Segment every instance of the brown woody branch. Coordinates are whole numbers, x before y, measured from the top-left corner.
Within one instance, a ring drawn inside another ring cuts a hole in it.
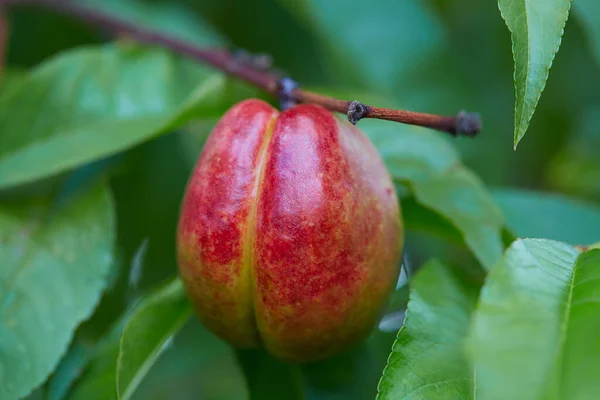
[[[258,62],[251,57],[242,57],[237,53],[224,49],[201,48],[157,32],[142,28],[120,19],[82,6],[73,1],[65,0],[0,0],[0,5],[31,5],[44,7],[71,16],[113,32],[126,35],[140,42],[162,46],[178,53],[208,64],[232,76],[239,78],[271,94],[279,97],[283,105],[297,102],[318,104],[332,111],[346,114],[350,122],[355,124],[362,118],[373,118],[426,127],[456,135],[475,136],[481,129],[480,115],[461,112],[456,116],[446,116],[369,106],[356,101],[346,101],[303,90],[297,87],[291,79],[284,77],[270,69],[268,63]]]

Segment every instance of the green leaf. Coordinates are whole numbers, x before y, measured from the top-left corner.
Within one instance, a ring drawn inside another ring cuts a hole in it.
[[[379,121],[361,121],[361,127],[374,143],[385,162],[394,179],[402,183],[408,183],[417,202],[442,216],[453,224],[462,234],[465,242],[484,267],[488,269],[501,257],[504,246],[502,241],[503,217],[481,180],[470,171],[461,165],[455,150],[439,133],[420,128],[406,127]],[[445,235],[449,235],[448,229],[443,229]],[[414,221],[414,217],[406,216]]]
[[[133,311],[126,324],[121,339],[118,359],[116,376],[117,394],[119,399],[129,399],[132,395],[142,379],[157,359],[168,340],[180,330],[193,313],[180,280],[176,279],[166,285],[158,289],[143,299]]]
[[[598,17],[600,14],[600,4],[595,0],[578,0],[573,3],[573,13],[582,24],[587,35],[590,48],[598,64],[600,65],[600,26]]]
[[[485,268],[489,269],[497,260],[500,256],[504,247],[502,240],[503,217],[480,179],[470,171],[463,167],[459,166],[450,169],[444,174],[435,176],[425,182],[414,182],[413,189],[416,197],[420,203],[447,217],[463,232],[465,242]]]
[[[65,171],[77,166],[130,148],[162,133],[168,132],[194,118],[218,116],[235,102],[255,92],[242,85],[228,81],[224,75],[160,49],[148,49],[125,43],[77,49],[65,52],[35,68],[15,90],[0,99],[0,188],[29,182]]]
[[[200,45],[213,45],[226,43],[226,39],[205,22],[195,18],[192,10],[188,9],[182,5],[171,2],[153,3],[131,0],[126,1],[118,0],[81,0],[81,5],[135,24],[136,26],[167,34],[171,37],[188,42]]]
[[[0,323],[0,358],[3,362],[3,371],[0,375],[0,398],[8,400],[21,397],[41,383],[56,366],[71,339],[76,326],[89,316],[98,301],[113,261],[113,245],[115,224],[111,197],[108,190],[103,184],[62,202],[32,202],[16,204],[0,203],[0,258],[4,262],[0,272],[0,301],[3,305]]]
[[[471,329],[468,348],[475,365],[477,380],[477,399],[583,399],[594,398],[600,389],[594,368],[600,355],[597,334],[600,324],[600,250],[594,250],[581,254],[574,248],[561,242],[542,239],[525,239],[514,242],[491,272],[483,289]]]
[[[472,399],[474,378],[472,368],[464,356],[463,347],[477,299],[477,285],[471,284],[458,272],[436,261],[429,261],[413,278],[408,308],[404,325],[399,332],[378,387],[378,399]]]
[[[576,245],[584,245],[600,241],[600,207],[592,203],[586,202],[563,195],[525,190],[503,188],[491,191],[496,202],[502,210],[507,222],[508,227],[521,237],[543,237]]]
[[[418,203],[414,197],[401,198],[401,206],[404,224],[406,229],[416,231],[433,234],[441,237],[454,243],[463,243],[463,237],[460,231],[449,221],[441,215],[430,209]]]
[[[515,68],[514,73],[515,90],[514,143],[515,149],[525,133],[546,84],[551,66],[555,56],[558,51],[566,22],[568,17],[571,0],[498,0],[500,11],[511,33]]]

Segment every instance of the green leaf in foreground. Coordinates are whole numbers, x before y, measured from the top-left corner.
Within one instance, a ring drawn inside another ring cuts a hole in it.
[[[476,394],[478,399],[586,399],[595,398],[600,390],[600,382],[597,378],[597,371],[594,367],[600,357],[600,345],[597,339],[597,333],[600,326],[600,249],[580,254],[575,248],[560,242],[542,239],[525,239],[514,242],[491,272],[481,294],[477,309],[474,314],[468,349],[474,361],[477,379],[477,389]]]
[[[7,95],[0,98],[0,188],[22,184],[53,175],[130,148],[160,134],[168,132],[195,118],[219,116],[235,102],[255,93],[245,86],[227,80],[225,76],[199,64],[172,54],[165,50],[143,48],[131,43],[120,43],[94,47],[82,48],[65,52],[36,67]]]
[[[378,388],[378,399],[449,399],[456,400],[472,398],[474,377],[472,368],[465,358],[463,350],[472,312],[477,300],[477,285],[471,284],[460,274],[436,261],[429,261],[415,276],[411,284],[412,288],[405,321],[394,344]]]
[[[600,241],[600,207],[592,203],[586,202],[560,194],[545,193],[518,189],[497,189],[492,192],[494,199],[502,210],[507,222],[508,227],[521,237],[543,237],[568,243],[574,245],[585,245]]]
[[[0,303],[3,304],[0,322],[0,398],[9,400],[22,397],[43,381],[55,367],[66,349],[78,324],[89,316],[99,299],[113,261],[114,220],[112,199],[106,186],[102,185],[93,188],[59,205],[47,203],[10,204],[0,203],[0,259],[2,263],[0,270]]]
[[[524,135],[546,84],[550,68],[560,45],[563,32],[568,17],[571,0],[498,0],[500,11],[511,33],[513,46],[513,52],[515,67],[514,73],[515,89],[515,117],[514,144],[515,148]]]
[[[181,329],[192,314],[192,311],[182,284],[179,279],[175,279],[167,285],[155,291],[143,299],[134,309],[125,326],[121,339],[116,374],[117,394],[119,399],[129,399],[141,381],[158,357],[168,340]]]
[[[404,127],[379,121],[368,121],[361,121],[361,127],[374,143],[385,162],[388,169],[395,180],[409,185],[417,203],[435,212],[453,224],[461,233],[467,245],[487,270],[501,257],[504,246],[502,241],[503,217],[481,180],[461,164],[455,149],[439,133],[420,128]],[[445,235],[452,232],[443,227]],[[412,221],[416,220],[410,216],[405,217]]]

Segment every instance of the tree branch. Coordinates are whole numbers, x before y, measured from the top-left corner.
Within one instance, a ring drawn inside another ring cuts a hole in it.
[[[355,124],[362,118],[373,118],[421,126],[449,133],[453,135],[475,136],[481,129],[480,115],[462,112],[455,116],[445,116],[401,110],[390,109],[365,105],[357,101],[346,101],[303,90],[297,87],[292,80],[276,73],[262,63],[255,63],[251,57],[241,57],[234,52],[223,49],[201,48],[157,32],[142,28],[121,19],[90,9],[68,0],[0,0],[0,5],[34,5],[75,17],[81,20],[116,33],[124,33],[129,37],[146,44],[159,45],[212,66],[232,76],[245,81],[277,97],[288,106],[295,102],[318,104],[332,111],[346,114],[350,122]]]

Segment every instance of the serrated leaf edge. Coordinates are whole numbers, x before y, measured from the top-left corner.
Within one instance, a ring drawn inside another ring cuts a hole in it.
[[[547,81],[549,77],[549,72],[560,47],[566,24],[569,16],[572,0],[568,0],[568,6],[564,12],[563,21],[560,33],[557,39],[555,47],[552,53],[552,57],[545,70],[545,76],[540,89],[536,94],[537,99],[535,102],[531,115],[527,117],[525,123],[521,121],[517,121],[517,85],[516,68],[515,35],[508,25],[507,19],[500,6],[500,0],[498,0],[498,6],[500,14],[511,34],[512,49],[514,67],[513,78],[515,94],[515,99],[514,134],[514,146],[513,150],[517,150],[517,145],[524,136],[527,130],[542,93],[546,86]],[[527,65],[527,75],[525,92],[526,94],[529,87],[527,83],[529,75],[529,62]],[[522,126],[522,131],[519,138],[518,127]],[[528,55],[530,53],[528,45]],[[528,0],[522,0],[526,2]]]

